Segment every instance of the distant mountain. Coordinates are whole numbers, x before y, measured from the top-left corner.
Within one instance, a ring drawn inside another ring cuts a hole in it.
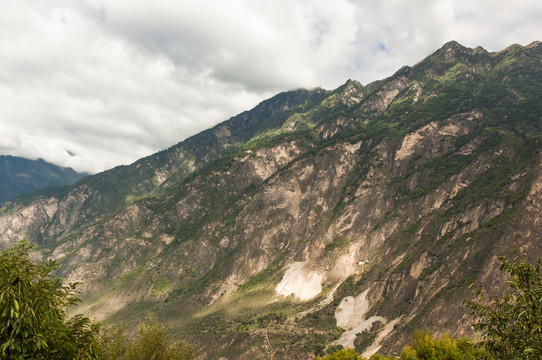
[[[37,245],[38,255],[60,261],[59,275],[72,282],[81,281],[83,303],[77,310],[99,321],[137,323],[149,315],[184,333],[196,345],[202,357],[209,360],[312,359],[333,344],[354,348],[368,355],[378,349],[383,353],[395,353],[419,328],[456,336],[473,335],[470,314],[461,302],[472,295],[468,284],[472,278],[496,295],[504,285],[497,258],[516,247],[531,260],[542,258],[542,68],[542,46],[538,41],[527,46],[514,45],[495,53],[450,42],[418,64],[398,70],[392,77],[366,85],[350,80],[336,90],[298,90],[281,93],[247,111],[163,151],[127,165],[85,178],[73,185],[40,191],[0,207],[0,249],[25,237]]]
[[[89,174],[82,173],[78,173],[72,169],[58,166],[47,162],[41,159],[35,160],[31,160],[19,157],[0,155],[0,204],[15,197],[52,186],[59,185],[71,184]]]

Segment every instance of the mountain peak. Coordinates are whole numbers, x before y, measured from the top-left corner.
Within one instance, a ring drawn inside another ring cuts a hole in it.
[[[446,50],[455,49],[453,50],[462,49],[468,49],[455,40],[451,40],[444,44],[441,48],[445,50]]]
[[[539,41],[534,41],[532,42],[525,47],[529,49],[539,47],[541,44],[541,42]]]
[[[439,54],[443,54],[445,59],[449,60],[456,59],[468,54],[472,54],[472,49],[466,47],[454,40],[452,40],[443,45],[437,52]]]
[[[59,259],[61,275],[71,282],[80,281],[85,310],[99,319],[134,321],[151,312],[173,327],[180,326],[187,338],[198,343],[205,359],[309,359],[329,345],[381,347],[388,353],[398,350],[415,328],[466,335],[473,334],[470,326],[461,320],[469,316],[460,304],[469,296],[468,278],[480,278],[481,285],[497,289],[505,281],[499,276],[496,259],[512,245],[528,249],[529,256],[542,256],[542,227],[538,221],[542,215],[542,129],[541,125],[542,62],[538,44],[520,52],[488,53],[480,48],[468,49],[453,40],[412,68],[404,67],[393,76],[364,86],[351,79],[336,90],[297,90],[281,93],[251,109],[161,152],[124,167],[84,179],[58,197],[42,195],[31,202],[16,202],[0,211],[0,247],[25,237],[37,244],[42,255]],[[362,324],[379,319],[381,335],[373,337],[359,330]],[[351,321],[340,321],[348,311]]]

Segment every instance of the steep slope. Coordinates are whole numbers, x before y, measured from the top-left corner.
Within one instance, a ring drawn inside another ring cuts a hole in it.
[[[33,204],[23,219],[25,229],[23,236],[37,240],[40,244],[50,243],[80,228],[104,219],[138,199],[163,192],[167,187],[180,181],[193,172],[204,167],[221,155],[235,150],[238,145],[258,134],[281,125],[292,113],[311,107],[327,96],[327,91],[320,89],[310,90],[299,90],[280,94],[260,104],[253,109],[236,116],[227,121],[167,149],[137,161],[131,165],[118,167],[95,175],[87,177],[74,186],[46,190],[31,198],[23,200],[19,204],[24,205]],[[21,234],[15,233],[9,224],[5,224],[9,235],[0,239],[0,247],[4,247],[20,238]],[[14,204],[3,211],[11,211],[19,206]],[[40,197],[41,201],[31,202]],[[17,226],[21,226],[17,220]]]
[[[0,220],[0,240],[5,247],[24,235],[40,245],[40,255],[61,260],[61,275],[81,282],[85,301],[79,311],[108,321],[137,321],[149,313],[180,329],[198,344],[205,358],[250,359],[309,359],[331,344],[356,347],[359,351],[395,351],[415,329],[424,328],[460,335],[470,332],[469,315],[460,301],[469,296],[468,279],[475,278],[496,292],[501,284],[495,258],[516,245],[533,258],[540,257],[542,178],[542,46],[538,42],[525,47],[515,45],[495,54],[479,48],[468,49],[452,41],[413,68],[405,67],[388,79],[364,86],[351,80],[335,91],[298,91],[279,95],[252,110],[172,148],[131,165],[93,176],[58,194],[44,193],[33,201],[15,203],[3,208]]]
[[[0,155],[0,204],[15,197],[51,186],[72,184],[88,174],[82,173],[78,173],[72,169],[57,166],[41,159],[37,160],[31,160],[19,157]]]

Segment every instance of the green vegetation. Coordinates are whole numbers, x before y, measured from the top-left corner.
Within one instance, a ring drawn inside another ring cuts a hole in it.
[[[66,274],[85,274],[98,265],[96,289],[84,311],[110,313],[108,321],[125,321],[132,326],[150,313],[198,341],[208,356],[220,348],[220,355],[232,359],[263,344],[268,357],[329,356],[358,358],[379,336],[381,329],[374,328],[357,335],[353,351],[330,346],[344,331],[336,326],[335,311],[344,296],[356,296],[371,286],[373,293],[367,316],[382,315],[391,320],[403,316],[382,350],[396,349],[419,328],[453,328],[462,309],[454,305],[468,296],[467,279],[479,277],[502,246],[525,229],[535,239],[536,200],[531,205],[528,196],[536,190],[542,141],[541,56],[519,47],[498,54],[466,49],[453,43],[416,66],[403,68],[392,77],[363,87],[351,82],[334,91],[296,91],[280,94],[247,112],[146,159],[83,179],[78,185],[46,190],[17,200],[0,209],[0,213],[21,219],[6,225],[40,245],[40,253],[61,259]],[[71,325],[63,307],[64,344],[70,344],[70,326],[81,327],[94,345],[94,356],[135,358],[129,351],[139,341],[155,347],[145,332],[162,333],[164,329],[155,324],[133,339],[111,327],[95,339],[94,324],[80,316],[81,324]],[[295,297],[277,298],[275,290],[289,262],[306,260],[327,276],[320,295],[308,302],[298,301]],[[404,355],[413,358],[458,357],[470,348],[469,342],[419,333]],[[370,261],[355,265],[355,272],[337,288],[332,299],[325,297],[334,289],[336,276],[328,276],[350,245],[359,244],[356,254]],[[19,300],[4,308],[11,321],[18,321],[21,305]],[[45,201],[22,212],[21,207],[40,197],[57,199],[44,208]],[[40,337],[33,346],[55,347],[55,338]],[[251,279],[239,275],[241,265],[254,275]],[[346,158],[342,151],[346,146],[351,152]],[[169,338],[162,348],[173,346]],[[479,306],[478,314],[490,311]],[[14,226],[22,220],[28,225]]]
[[[163,295],[169,291],[172,287],[173,286],[173,282],[166,277],[165,276],[161,276],[156,279],[156,280],[152,288],[152,292],[153,296],[159,296]]]
[[[530,263],[524,259],[517,257],[510,261],[507,257],[502,257],[501,269],[508,277],[507,284],[509,288],[507,292],[501,296],[490,299],[480,288],[475,290],[476,297],[474,301],[465,301],[466,306],[471,309],[475,318],[474,329],[480,332],[483,337],[483,341],[476,343],[468,338],[454,339],[446,335],[436,338],[428,331],[415,331],[411,344],[404,347],[400,354],[399,360],[433,360],[500,359],[505,360],[522,359],[529,360],[542,358],[542,259],[535,264]],[[353,349],[345,350],[341,349],[318,360],[363,360]],[[387,359],[395,359],[395,357],[385,357],[378,354],[371,356],[370,360]]]
[[[185,343],[181,340],[174,342],[166,327],[152,320],[150,322],[142,324],[138,328],[136,336],[132,338],[127,336],[124,326],[120,325],[114,326],[103,331],[101,335],[101,353],[99,359],[108,360],[191,360],[195,357],[193,349],[191,345]]]
[[[22,241],[15,246],[0,252],[0,325],[0,352],[3,359],[96,359],[98,345],[96,335],[96,327],[87,318],[80,316],[68,318],[66,309],[79,301],[74,293],[75,283],[65,287],[59,278],[52,277],[51,273],[59,266],[51,260],[48,264],[34,264],[29,257],[29,252],[32,248],[28,242]]]
[[[26,241],[22,241],[13,247],[0,252],[0,325],[0,353],[2,359],[11,360],[142,360],[192,360],[195,356],[192,346],[181,341],[173,341],[166,327],[153,321],[140,325],[136,336],[130,339],[122,326],[107,328],[91,322],[88,318],[78,315],[70,318],[67,314],[68,307],[76,304],[79,300],[75,295],[75,284],[63,285],[61,279],[52,276],[52,272],[59,266],[53,260],[46,264],[36,264],[30,260],[29,254],[33,247]]]
[[[362,360],[363,358],[358,355],[353,349],[343,349],[328,355],[322,358],[318,357],[317,360]]]
[[[467,306],[472,310],[476,320],[474,328],[482,333],[484,338],[483,344],[497,359],[542,359],[542,280],[541,276],[542,262],[532,264],[521,258],[517,257],[511,260],[505,257],[502,260],[501,270],[508,275],[508,291],[501,297],[489,298],[480,288],[475,291],[477,297],[475,301],[468,301]]]
[[[240,293],[249,291],[253,289],[259,285],[266,282],[270,279],[276,277],[277,271],[279,271],[281,267],[282,262],[287,254],[283,254],[276,259],[266,268],[261,271],[255,275],[248,281],[244,284],[239,287],[237,291]]]
[[[481,347],[467,338],[457,340],[445,335],[439,338],[434,338],[430,332],[415,332],[412,344],[405,347],[401,353],[400,358],[403,360],[453,360],[482,359],[491,359],[490,355]]]
[[[372,324],[371,328],[363,331],[362,333],[358,334],[354,342],[355,350],[361,353],[367,349],[376,339],[383,325],[380,321],[377,321]]]
[[[346,246],[348,242],[348,240],[343,236],[339,236],[331,242],[325,246],[325,252],[327,253],[331,252],[336,249],[340,249]]]
[[[436,338],[428,331],[417,331],[414,335],[412,342],[403,348],[399,357],[391,356],[384,356],[378,353],[371,356],[368,360],[390,360],[394,359],[409,360],[469,360],[473,359],[484,360],[492,360],[491,356],[484,348],[467,338],[457,340],[446,335]],[[351,349],[343,349],[328,355],[322,358],[317,358],[317,360],[366,360],[355,351]]]

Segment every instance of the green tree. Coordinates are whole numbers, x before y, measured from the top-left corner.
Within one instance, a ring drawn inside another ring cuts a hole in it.
[[[428,331],[416,331],[412,342],[403,348],[399,358],[392,356],[384,356],[378,353],[371,356],[368,360],[391,360],[395,359],[408,360],[469,360],[473,359],[484,360],[491,360],[492,358],[488,352],[480,346],[467,338],[456,340],[446,335],[436,338]],[[352,349],[338,351],[323,358],[317,358],[317,360],[365,360]]]
[[[368,359],[371,360],[394,360],[398,358],[390,356],[388,357],[384,356],[377,353],[373,355]]]
[[[467,338],[457,340],[452,338],[445,334],[439,338],[434,338],[430,332],[426,331],[415,331],[413,342],[409,345],[404,347],[399,358],[403,360],[456,360],[479,359],[490,359],[489,354],[482,348],[478,345],[474,343]]]
[[[353,349],[342,349],[327,355],[322,358],[318,357],[317,360],[367,360],[361,356]],[[386,357],[379,354],[373,354],[369,360],[394,360],[397,358],[391,357]]]
[[[502,257],[501,269],[509,278],[506,282],[508,286],[508,290],[504,295],[490,299],[481,289],[475,290],[476,298],[472,301],[467,301],[467,306],[471,309],[476,320],[474,328],[482,333],[484,346],[498,359],[542,359],[542,281],[540,276],[542,266],[540,260],[535,265],[517,257],[510,261],[507,257]]]
[[[322,358],[318,357],[317,360],[363,360],[363,358],[359,356],[359,354],[352,349],[343,349],[338,351],[331,354],[329,354]]]
[[[125,328],[123,324],[116,324],[116,325],[101,328],[100,337],[100,359],[107,360],[118,360],[127,359],[130,344],[126,336]]]
[[[0,354],[3,359],[64,359],[95,359],[98,345],[96,340],[97,328],[84,316],[67,317],[67,308],[80,300],[75,296],[75,283],[65,287],[60,279],[52,276],[52,272],[57,268],[56,262],[50,261],[46,264],[36,264],[30,260],[29,253],[33,247],[26,241],[21,241],[11,248],[0,251]]]
[[[181,340],[173,341],[165,325],[160,324],[153,320],[144,323],[139,326],[136,336],[132,338],[127,337],[124,326],[118,325],[104,331],[101,339],[102,347],[102,354],[101,358],[105,360],[191,360],[195,357],[193,349],[191,345],[185,343]]]

